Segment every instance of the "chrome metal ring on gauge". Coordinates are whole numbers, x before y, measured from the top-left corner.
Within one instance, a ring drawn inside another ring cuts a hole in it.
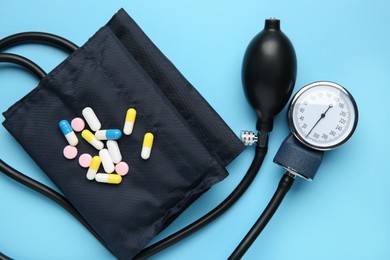
[[[289,108],[288,115],[289,125],[292,132],[296,138],[304,144],[314,149],[323,151],[333,149],[345,143],[352,135],[357,125],[358,119],[358,111],[356,103],[351,94],[344,88],[340,85],[336,83],[325,81],[310,83],[297,92],[292,101]]]

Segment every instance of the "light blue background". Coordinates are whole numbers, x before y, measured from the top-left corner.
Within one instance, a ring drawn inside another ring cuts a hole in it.
[[[337,0],[317,1],[302,0],[290,1],[256,1],[252,0],[230,1],[182,0],[102,1],[41,0],[37,1],[2,1],[0,11],[0,37],[23,31],[46,31],[61,35],[81,45],[103,25],[122,6],[210,103],[234,131],[238,134],[241,129],[254,129],[255,117],[243,94],[240,75],[242,57],[248,43],[263,27],[264,19],[274,16],[281,19],[282,28],[294,44],[298,58],[298,76],[295,91],[312,81],[329,80],[342,84],[353,94],[359,107],[360,121],[353,138],[341,148],[327,153],[315,180],[311,183],[299,179],[268,226],[246,254],[245,259],[297,259],[301,260],[342,259],[390,259],[390,225],[389,138],[388,129],[389,125],[390,71],[390,2],[383,0],[341,1]],[[0,174],[0,251],[17,259],[114,259],[112,255],[69,214],[53,202]],[[228,212],[206,228],[154,257],[156,259],[226,259],[251,227],[270,199],[283,172],[281,168],[272,163],[272,158],[288,132],[285,109],[276,119],[274,130],[271,136],[269,153],[259,175],[243,198]],[[252,147],[243,152],[228,168],[231,175],[204,195],[153,241],[161,239],[203,215],[224,199],[240,181],[249,165],[254,152]],[[0,64],[0,111],[4,111],[36,85],[37,81],[33,76],[12,65]],[[4,128],[0,127],[0,158],[37,180],[55,188],[52,183]],[[49,71],[65,58],[66,54],[53,48],[30,45],[9,50],[30,58]]]

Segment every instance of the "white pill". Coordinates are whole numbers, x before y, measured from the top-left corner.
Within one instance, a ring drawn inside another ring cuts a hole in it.
[[[117,164],[117,163],[121,162],[122,158],[122,156],[117,142],[113,140],[108,140],[106,144],[107,146],[108,151],[113,163]]]
[[[83,116],[85,119],[87,123],[91,129],[92,130],[96,132],[96,131],[100,130],[101,126],[101,124],[94,111],[89,107],[85,107],[82,112]]]
[[[103,167],[106,173],[110,173],[114,172],[115,168],[114,164],[113,163],[111,158],[107,149],[101,149],[99,153],[100,159],[101,157]]]

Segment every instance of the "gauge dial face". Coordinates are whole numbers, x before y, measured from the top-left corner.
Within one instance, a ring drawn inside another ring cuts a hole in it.
[[[357,125],[358,113],[355,101],[349,92],[339,85],[332,82],[316,82],[302,88],[294,97],[289,109],[289,119],[290,127],[294,135],[302,142],[313,149],[322,150],[327,150],[335,148],[347,141],[354,131]]]

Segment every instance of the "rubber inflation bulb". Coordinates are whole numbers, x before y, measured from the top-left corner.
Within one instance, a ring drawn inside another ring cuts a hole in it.
[[[280,20],[274,19],[267,19],[263,30],[253,38],[246,50],[243,61],[242,72],[242,79],[245,94],[249,102],[256,112],[258,118],[257,123],[257,131],[272,132],[273,124],[273,119],[284,107],[287,103],[292,93],[296,78],[297,68],[297,61],[294,47],[288,38],[280,29]]]

